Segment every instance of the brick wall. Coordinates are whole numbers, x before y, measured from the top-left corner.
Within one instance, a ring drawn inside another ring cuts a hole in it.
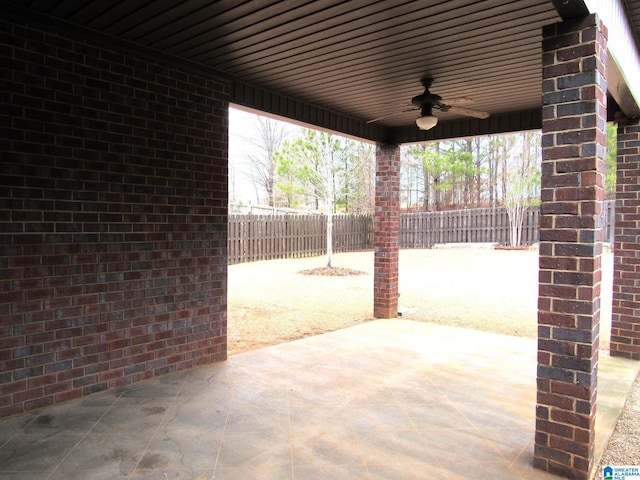
[[[399,188],[400,148],[396,145],[378,145],[376,152],[376,177],[374,227],[374,318],[396,318],[398,311],[398,263],[399,241]]]
[[[640,273],[640,265],[637,260],[640,256],[640,191],[638,187],[638,172],[640,172],[640,122],[636,120],[624,120],[618,128],[616,200],[616,212],[614,256],[613,304],[611,342],[610,352],[612,356],[618,356],[640,360],[640,319],[637,314],[640,308],[640,287],[635,283]]]
[[[14,414],[175,371],[226,358],[227,128],[228,86],[219,80],[115,47],[104,47],[30,25],[0,21],[0,283],[0,416]]]
[[[539,330],[535,455],[534,466],[574,479],[588,479],[593,460],[600,307],[601,263],[603,227],[603,179],[606,144],[606,30],[594,15],[580,20],[568,21],[546,27],[543,32],[543,152],[541,186],[541,207],[539,265]]]

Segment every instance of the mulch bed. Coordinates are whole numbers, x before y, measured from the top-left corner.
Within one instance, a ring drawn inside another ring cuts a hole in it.
[[[346,268],[338,267],[320,267],[311,269],[303,270],[297,273],[307,275],[330,276],[345,276],[366,275],[367,273],[363,271]]]

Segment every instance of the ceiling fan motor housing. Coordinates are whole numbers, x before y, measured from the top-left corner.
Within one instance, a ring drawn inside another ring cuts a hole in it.
[[[429,91],[425,91],[423,94],[413,97],[412,104],[420,108],[424,105],[432,105],[437,103],[441,101],[442,97],[438,95],[430,93]]]

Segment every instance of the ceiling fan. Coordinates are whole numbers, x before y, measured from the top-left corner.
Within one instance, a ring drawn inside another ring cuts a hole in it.
[[[411,111],[416,111],[420,110],[421,114],[416,120],[417,126],[422,130],[428,130],[432,128],[437,124],[438,118],[433,115],[433,108],[445,112],[450,112],[481,119],[487,118],[491,115],[487,112],[466,108],[461,105],[473,104],[473,100],[463,97],[443,100],[441,96],[431,93],[429,89],[433,82],[433,78],[425,78],[420,81],[425,89],[422,94],[414,97],[411,102],[414,107],[368,121],[367,123],[371,123],[403,113]]]

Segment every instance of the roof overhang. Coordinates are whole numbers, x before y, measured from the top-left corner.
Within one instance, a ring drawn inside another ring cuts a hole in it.
[[[167,2],[152,0],[144,2],[79,0],[0,0],[1,14],[26,22],[39,22],[74,36],[90,39],[217,76],[231,86],[231,102],[239,107],[372,142],[405,143],[541,128],[541,44],[542,26],[596,12],[609,29],[609,116],[612,120],[618,109],[628,116],[640,115],[638,35],[640,28],[640,0],[470,0],[381,2],[374,0],[292,2],[286,5],[276,0],[248,2],[194,0]],[[415,125],[416,112],[406,108],[413,96],[421,93],[420,79],[426,76],[435,78],[432,91],[447,98],[468,97],[476,101],[472,107],[492,113],[486,120],[459,116],[450,112],[438,112],[439,124],[430,131],[419,131]]]

